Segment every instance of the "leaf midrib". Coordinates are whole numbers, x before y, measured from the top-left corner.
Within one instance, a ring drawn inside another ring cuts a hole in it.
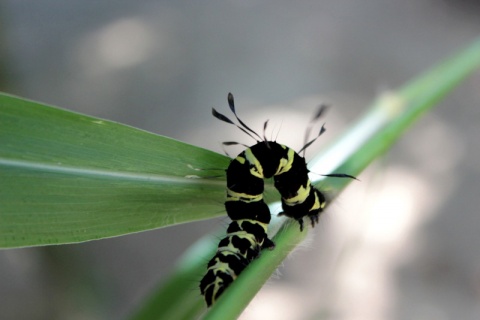
[[[193,184],[224,186],[225,182],[223,181],[216,180],[199,177],[200,178],[192,178],[161,174],[151,173],[146,174],[142,173],[126,171],[119,171],[103,169],[84,168],[78,167],[59,165],[53,165],[44,163],[20,160],[16,160],[0,159],[0,167],[11,167],[27,169],[31,170],[65,174],[76,176],[85,176],[101,178],[110,178],[128,181],[137,181],[179,184]]]

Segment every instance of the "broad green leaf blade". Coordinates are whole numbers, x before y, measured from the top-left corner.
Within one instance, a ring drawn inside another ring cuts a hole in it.
[[[413,81],[398,91],[385,95],[373,104],[372,108],[339,139],[309,163],[309,167],[315,172],[343,172],[357,176],[369,164],[390,148],[405,130],[412,123],[471,73],[480,67],[480,39],[463,52]],[[306,236],[306,232],[300,232],[297,224],[287,221],[273,239],[277,247],[272,251],[265,250],[260,257],[251,263],[224,293],[213,307],[205,313],[205,309],[198,311],[191,319],[204,315],[204,319],[215,320],[236,319],[267,280],[285,258]],[[318,187],[327,192],[331,201],[351,180],[349,179],[327,178],[315,183]],[[187,315],[187,309],[193,314],[196,309],[190,309],[184,300],[173,300],[168,312],[179,309]],[[195,270],[185,274],[183,265],[175,273],[172,279],[181,277],[202,279]],[[160,308],[155,313],[150,308],[151,313],[134,320],[143,320],[164,319],[164,314]],[[197,252],[198,261],[189,263],[201,264],[214,248],[212,243],[212,247]],[[154,294],[168,296],[170,288],[164,287]],[[192,286],[187,284],[182,291],[192,291]],[[198,301],[199,297],[189,298],[188,302]]]
[[[216,153],[120,124],[95,118],[40,104],[5,94],[0,94],[0,248],[69,243],[115,236],[191,221],[210,218],[224,213],[218,202],[224,195],[223,183],[217,179],[194,179],[188,177],[199,173],[192,168],[219,168],[221,172],[228,165],[229,159]],[[203,175],[213,175],[209,171]]]

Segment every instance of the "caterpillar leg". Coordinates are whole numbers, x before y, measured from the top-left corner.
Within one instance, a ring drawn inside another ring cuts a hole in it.
[[[262,245],[261,249],[266,249],[273,250],[275,248],[275,244],[271,239],[267,238],[266,237]]]
[[[278,216],[285,216],[291,218],[292,218],[299,223],[300,227],[300,231],[302,232],[304,227],[303,217],[299,218],[295,218],[290,216],[284,212],[280,212],[279,214],[278,212]],[[313,227],[313,224],[312,225]]]
[[[318,224],[319,220],[319,214],[321,213],[317,212],[316,213],[308,215],[310,219],[312,227],[312,228],[316,225],[314,224]]]
[[[319,216],[321,212],[316,212],[314,213],[310,213],[308,216],[310,220],[312,228],[315,227],[316,223],[317,225],[319,221]],[[299,223],[300,229],[301,233],[302,232],[304,228],[304,224],[303,217],[300,218],[296,219],[295,220]],[[280,216],[287,216],[288,218],[288,215],[283,212],[281,212],[277,215]]]

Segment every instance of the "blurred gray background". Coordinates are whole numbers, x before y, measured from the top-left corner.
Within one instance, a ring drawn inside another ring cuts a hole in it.
[[[480,34],[480,5],[477,1],[428,0],[224,1],[24,1],[0,1],[0,90],[83,113],[123,123],[221,152],[220,142],[231,139],[251,143],[242,133],[211,118],[211,106],[227,111],[226,94],[233,91],[242,118],[257,129],[269,117],[280,131],[279,141],[297,148],[302,144],[304,127],[316,106],[325,101],[333,106],[327,116],[328,133],[309,151],[310,156],[354,121],[383,90],[395,88],[467,45]],[[386,156],[363,173],[329,209],[304,246],[293,254],[279,270],[280,276],[270,280],[241,317],[247,319],[480,319],[480,157],[477,139],[480,135],[480,73],[475,74],[407,133]],[[120,319],[129,314],[141,299],[170,273],[178,256],[201,236],[225,226],[227,219],[218,219],[74,245],[0,251],[0,319]]]

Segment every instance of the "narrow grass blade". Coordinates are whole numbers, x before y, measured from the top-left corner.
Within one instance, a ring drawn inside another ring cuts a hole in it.
[[[312,171],[321,172],[343,172],[358,176],[364,168],[388,150],[408,127],[420,116],[432,107],[459,83],[480,66],[480,39],[464,51],[418,78],[397,91],[388,93],[379,98],[373,105],[371,109],[341,137],[309,163]],[[272,251],[265,250],[259,259],[252,262],[220,298],[214,306],[207,311],[203,309],[190,319],[202,318],[210,320],[220,320],[236,319],[267,280],[289,253],[304,239],[306,232],[300,232],[297,224],[287,221],[273,239],[276,243],[276,248]],[[331,201],[351,180],[349,179],[327,178],[315,182],[322,190],[326,190]],[[213,247],[197,252],[197,260],[211,252]],[[184,309],[183,300],[178,300],[175,305],[169,305],[171,309]],[[135,320],[162,319],[158,314],[150,314],[149,317],[139,317]],[[193,278],[197,276],[199,281],[198,271],[193,271],[187,275],[181,276]],[[160,289],[161,294],[168,295],[168,288]],[[179,277],[182,272],[180,268],[173,277]]]

